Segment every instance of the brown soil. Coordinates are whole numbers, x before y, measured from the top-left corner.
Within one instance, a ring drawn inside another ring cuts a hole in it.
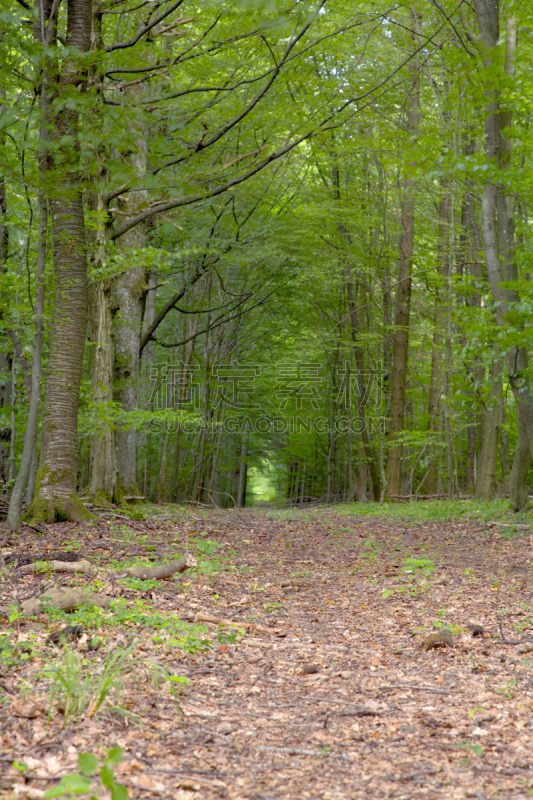
[[[168,519],[134,522],[105,515],[96,523],[42,525],[11,539],[3,554],[60,551],[67,541],[79,540],[83,554],[104,566],[136,556],[160,561],[191,549],[198,555],[197,542],[214,541],[222,545],[210,572],[186,574],[141,591],[103,577],[98,591],[133,602],[140,597],[161,615],[193,621],[195,615],[232,620],[245,635],[226,642],[216,623],[207,623],[208,652],[184,653],[171,634],[134,619],[115,627],[94,623],[106,644],[87,658],[102,659],[115,648],[139,638],[118,704],[133,717],[106,708],[66,725],[59,700],[49,709],[46,680],[41,673],[47,659],[58,664],[63,650],[45,643],[51,631],[66,623],[42,616],[35,620],[0,620],[0,630],[12,645],[34,642],[28,661],[0,662],[0,788],[5,798],[38,798],[62,776],[77,770],[77,753],[91,751],[98,754],[118,745],[126,751],[115,777],[129,789],[130,798],[265,800],[355,800],[359,798],[526,798],[533,793],[532,751],[533,747],[533,617],[529,535],[503,539],[507,528],[481,523],[410,523],[364,517],[336,516],[334,509],[272,517],[268,511],[188,512],[177,521]],[[19,575],[11,568],[0,587],[0,606],[29,597],[49,576]],[[419,641],[443,624],[452,626],[453,646],[424,648]],[[187,676],[191,683],[176,700],[163,675]],[[407,557],[435,562],[426,577],[423,563],[404,576]],[[88,578],[58,576],[62,584],[87,583]],[[475,637],[467,625],[484,626]]]

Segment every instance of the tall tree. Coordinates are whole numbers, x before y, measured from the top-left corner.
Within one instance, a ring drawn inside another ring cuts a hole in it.
[[[500,74],[498,45],[500,37],[500,14],[498,0],[473,0],[480,35],[484,68],[486,100],[485,113],[485,152],[487,161],[491,169],[483,189],[481,225],[482,229],[486,266],[498,324],[503,328],[507,327],[520,298],[516,288],[509,288],[508,282],[517,282],[517,267],[512,251],[512,217],[510,198],[506,197],[500,181],[500,169],[507,169],[511,146],[502,123],[509,127],[511,122],[509,115],[502,120]],[[520,416],[519,437],[526,433],[530,451],[533,455],[533,397],[527,381],[529,355],[526,347],[519,342],[519,332],[515,323],[509,327],[516,335],[506,342],[506,365],[508,377]],[[519,477],[525,478],[523,446],[521,443],[518,455],[519,460],[513,479],[514,506],[518,508],[527,495],[517,483]],[[514,54],[517,45],[514,24],[510,24],[506,41],[508,57],[506,66],[510,74],[513,70]]]
[[[398,440],[404,430],[405,414],[405,397],[408,355],[412,278],[412,264],[414,240],[415,210],[416,197],[415,192],[416,183],[414,177],[407,177],[404,181],[400,208],[401,228],[397,269],[398,286],[396,296],[396,305],[391,382],[390,419],[389,433],[390,439],[390,447],[387,466],[387,496],[393,497],[401,494],[402,476],[403,444]],[[418,62],[413,60],[410,65],[411,78],[407,98],[406,130],[409,136],[410,146],[417,134],[420,117],[420,70]],[[420,22],[420,15],[412,10],[413,38],[416,47]]]
[[[52,166],[56,183],[49,191],[52,225],[55,285],[55,303],[44,404],[41,450],[35,498],[28,512],[31,517],[52,521],[58,518],[78,520],[92,517],[77,495],[78,459],[77,434],[78,411],[87,319],[87,265],[86,238],[79,158],[78,106],[86,85],[86,70],[82,55],[90,49],[92,0],[70,0],[67,4],[66,35],[67,54],[63,60],[58,80],[59,86],[54,111],[52,141],[55,146]]]

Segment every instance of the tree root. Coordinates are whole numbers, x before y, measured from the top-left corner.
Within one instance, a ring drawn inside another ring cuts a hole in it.
[[[83,503],[77,494],[73,494],[66,498],[47,498],[39,497],[33,501],[23,516],[23,520],[34,524],[39,522],[50,523],[64,521],[79,522],[96,519],[98,517],[90,511]]]

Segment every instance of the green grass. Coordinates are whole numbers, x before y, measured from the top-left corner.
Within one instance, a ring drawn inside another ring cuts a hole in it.
[[[282,519],[320,519],[331,516],[388,519],[411,522],[437,521],[441,522],[465,520],[487,522],[493,520],[520,523],[533,523],[533,508],[528,512],[514,513],[511,509],[507,499],[496,499],[492,501],[469,500],[440,500],[405,503],[354,503],[315,507],[311,509],[269,509],[269,515]]]

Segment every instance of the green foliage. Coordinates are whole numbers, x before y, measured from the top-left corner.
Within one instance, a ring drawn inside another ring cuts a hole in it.
[[[49,682],[49,691],[50,715],[53,708],[61,710],[66,724],[82,718],[87,714],[94,716],[112,693],[117,703],[120,699],[125,675],[130,672],[132,666],[130,657],[136,645],[135,641],[126,648],[114,648],[101,659],[98,655],[90,658],[66,646],[50,660],[42,672],[42,677]]]
[[[117,766],[123,758],[123,750],[119,747],[110,749],[106,757],[101,761],[92,753],[79,753],[78,758],[79,772],[63,776],[57,785],[50,788],[43,794],[44,800],[51,800],[57,797],[73,798],[82,795],[90,794],[90,800],[97,800],[103,796],[102,791],[107,788],[112,800],[128,800],[129,796],[127,788],[116,781],[113,767]]]
[[[436,568],[435,563],[430,559],[408,557],[403,559],[403,567],[401,568],[404,573],[413,573],[422,575],[426,577],[432,575]]]
[[[473,755],[477,756],[481,756],[483,753],[483,747],[480,745],[472,744],[471,740],[467,739],[454,745],[455,749],[464,749]]]

